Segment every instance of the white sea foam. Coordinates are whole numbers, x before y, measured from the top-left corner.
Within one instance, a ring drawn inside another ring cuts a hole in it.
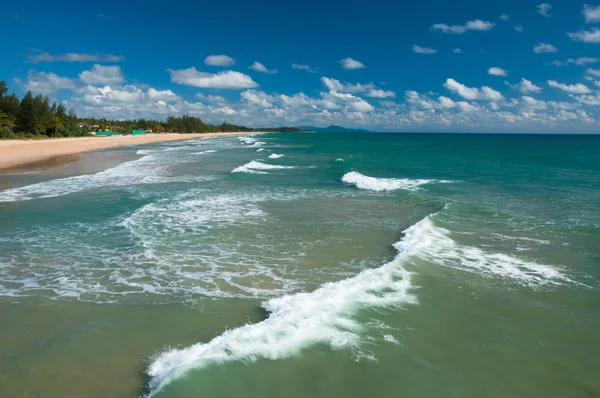
[[[334,161],[339,162],[344,162],[344,159],[340,158],[338,158]]]
[[[445,183],[451,181],[426,179],[412,179],[404,178],[400,179],[394,178],[378,178],[366,176],[356,171],[352,171],[345,174],[342,178],[342,182],[353,185],[360,189],[375,191],[389,191],[401,189],[414,191],[419,189],[423,185],[433,183]]]
[[[264,148],[260,148],[255,151],[257,152],[261,152],[265,150]]]
[[[294,166],[272,165],[259,162],[259,161],[254,160],[248,163],[247,163],[232,170],[232,173],[236,173],[240,172],[258,174],[267,174],[264,170],[285,169],[290,169],[297,168]]]
[[[515,282],[524,286],[534,287],[549,284],[559,284],[573,281],[556,268],[549,265],[540,264],[536,262],[523,260],[504,253],[491,253],[476,247],[459,244],[450,237],[450,231],[444,228],[435,225],[433,217],[430,216],[406,230],[404,239],[398,244],[403,248],[417,253],[419,257],[435,264],[456,269],[468,271],[491,277],[499,277],[505,280]]]
[[[176,174],[169,171],[172,165],[193,161],[197,158],[188,153],[175,153],[167,151],[149,150],[154,152],[136,160],[122,163],[115,167],[93,174],[81,175],[45,181],[21,187],[8,189],[0,192],[0,202],[9,202],[61,196],[92,189],[104,188],[127,187],[143,184],[155,184],[175,182],[183,182],[204,181],[214,179],[211,177]],[[212,150],[207,150],[202,153],[210,153]]]
[[[173,380],[183,375],[190,369],[197,369],[212,365],[235,361],[254,361],[260,358],[275,360],[297,355],[303,348],[317,344],[325,344],[334,349],[351,347],[360,352],[361,333],[366,327],[355,320],[355,315],[362,309],[373,308],[396,307],[409,303],[416,303],[416,299],[409,291],[411,287],[410,274],[401,265],[403,258],[408,254],[402,249],[392,261],[378,268],[366,270],[351,278],[326,284],[312,292],[301,293],[275,298],[263,303],[263,307],[271,314],[265,321],[229,330],[207,343],[200,343],[184,349],[171,349],[156,356],[147,371],[151,379],[149,385],[153,395]]]
[[[184,349],[171,349],[156,356],[146,371],[150,377],[151,396],[168,384],[190,370],[235,361],[253,362],[261,358],[276,360],[298,355],[302,349],[315,344],[327,345],[334,349],[349,347],[360,352],[360,343],[366,339],[363,332],[367,326],[356,321],[355,316],[361,309],[399,306],[409,303],[416,303],[416,298],[411,293],[410,273],[403,266],[404,260],[415,257],[421,258],[439,265],[474,272],[492,277],[499,277],[528,286],[537,286],[571,281],[558,270],[550,266],[526,261],[502,254],[489,253],[477,248],[459,245],[449,237],[449,231],[434,224],[434,215],[427,217],[405,230],[403,238],[393,246],[399,252],[392,261],[378,268],[365,270],[353,277],[336,282],[327,283],[313,292],[299,293],[272,299],[262,304],[270,314],[266,320],[228,331],[206,343],[199,343]],[[395,344],[399,342],[391,335],[384,335],[383,340]],[[369,355],[357,355],[364,358]]]
[[[253,136],[241,136],[237,138],[239,139],[238,140],[243,143],[248,144],[252,144],[256,142],[257,140],[258,139],[251,137]]]
[[[268,158],[275,159],[281,158],[285,156],[282,154],[278,154],[272,153],[272,154],[268,156]]]
[[[207,154],[214,153],[217,151],[215,150],[207,150],[203,151],[190,153],[193,155],[202,155]]]

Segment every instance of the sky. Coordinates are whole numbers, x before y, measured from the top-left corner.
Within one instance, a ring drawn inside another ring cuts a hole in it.
[[[439,0],[403,1],[251,1],[157,2],[120,0],[99,2],[20,0],[4,0],[0,15],[0,35],[3,39],[0,60],[0,80],[6,80],[10,89],[22,95],[29,90],[43,94],[74,108],[80,117],[105,117],[109,119],[153,118],[162,120],[169,116],[194,115],[212,124],[225,122],[256,127],[309,125],[323,127],[333,124],[376,131],[600,133],[600,3],[569,1],[453,1]]]

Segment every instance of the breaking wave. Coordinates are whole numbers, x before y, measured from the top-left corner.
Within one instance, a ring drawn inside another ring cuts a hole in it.
[[[187,370],[235,361],[254,361],[260,358],[275,360],[297,355],[303,348],[317,344],[325,344],[334,349],[348,347],[359,348],[362,339],[361,332],[365,327],[353,318],[362,309],[373,308],[396,307],[410,303],[416,303],[416,297],[409,293],[411,286],[410,273],[402,267],[402,261],[408,253],[403,244],[399,242],[394,245],[400,251],[393,260],[378,268],[365,270],[353,277],[336,282],[327,283],[314,291],[287,295],[266,301],[262,306],[271,314],[266,320],[227,331],[207,343],[199,343],[184,349],[173,349],[162,353],[155,358],[147,370],[150,380],[151,396],[173,380],[185,374]]]
[[[360,351],[361,343],[368,339],[364,335],[367,326],[356,321],[355,316],[362,309],[397,307],[418,302],[411,292],[411,273],[404,268],[406,259],[419,258],[443,266],[479,273],[485,276],[500,277],[529,287],[572,281],[558,270],[550,266],[522,260],[508,255],[491,253],[474,247],[460,245],[449,237],[449,231],[434,224],[434,213],[403,231],[403,238],[393,245],[398,253],[393,260],[378,268],[365,270],[353,277],[336,282],[327,283],[314,291],[287,295],[264,302],[263,306],[270,314],[266,320],[227,331],[207,343],[199,343],[183,349],[171,349],[156,356],[148,368],[150,396],[190,370],[235,361],[253,362],[259,359],[277,360],[297,355],[305,348],[317,344],[327,345],[333,349],[350,348]],[[392,335],[383,335],[383,341],[398,344]]]
[[[400,179],[392,178],[379,178],[366,176],[356,171],[352,171],[345,174],[342,178],[342,182],[353,185],[360,189],[375,191],[389,191],[401,189],[414,191],[419,189],[423,185],[433,183],[447,183],[452,181],[427,179],[412,179],[404,178]]]
[[[285,156],[282,154],[276,154],[274,153],[270,155],[269,154],[268,158],[275,159],[281,158]]]
[[[268,174],[263,170],[284,169],[290,169],[297,168],[294,166],[272,165],[259,162],[259,161],[254,160],[250,162],[238,167],[233,170],[232,169],[232,173],[237,173],[239,172],[257,174]]]

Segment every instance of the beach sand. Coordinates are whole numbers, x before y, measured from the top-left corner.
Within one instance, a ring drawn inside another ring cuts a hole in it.
[[[151,134],[140,136],[87,137],[34,140],[0,140],[0,171],[7,171],[18,168],[42,168],[49,167],[70,162],[79,159],[78,154],[107,148],[152,143],[231,135],[250,134],[255,132],[234,132],[228,133],[180,134]]]

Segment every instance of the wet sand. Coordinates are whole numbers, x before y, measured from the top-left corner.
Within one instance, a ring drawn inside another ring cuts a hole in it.
[[[3,172],[26,168],[47,168],[71,162],[77,160],[80,153],[115,147],[191,139],[208,137],[247,134],[251,134],[255,132],[233,132],[227,133],[179,134],[150,134],[142,136],[91,137],[49,139],[41,140],[0,140],[0,171]]]

